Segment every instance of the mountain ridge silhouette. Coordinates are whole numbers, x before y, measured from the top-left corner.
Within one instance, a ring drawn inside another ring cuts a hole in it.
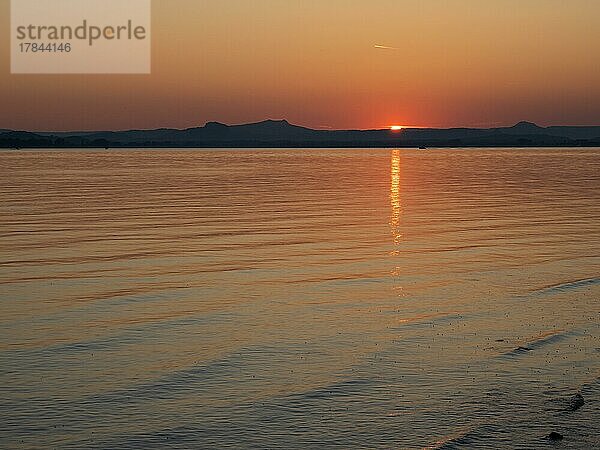
[[[39,132],[8,130],[0,131],[0,148],[46,147],[50,148],[97,147],[171,147],[175,148],[240,147],[402,147],[491,147],[524,146],[600,146],[600,126],[558,126],[542,127],[532,122],[522,121],[508,127],[484,128],[407,128],[397,131],[386,129],[356,130],[319,130],[293,124],[284,119],[263,121],[230,125],[213,121],[207,122],[202,126],[182,129],[164,128],[145,130],[53,132]]]

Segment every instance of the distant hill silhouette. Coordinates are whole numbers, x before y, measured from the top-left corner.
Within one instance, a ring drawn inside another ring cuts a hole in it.
[[[285,120],[266,120],[261,122],[237,125],[228,125],[216,122],[208,122],[204,126],[185,129],[170,129],[82,132],[33,132],[0,130],[0,148],[96,148],[109,147],[116,148],[145,147],[174,148],[247,147],[288,148],[305,147],[501,147],[528,146],[600,146],[600,126],[562,126],[542,127],[530,122],[520,122],[511,127],[481,129],[475,128],[453,128],[445,129],[423,128],[408,128],[400,131],[382,130],[316,130],[292,124]]]

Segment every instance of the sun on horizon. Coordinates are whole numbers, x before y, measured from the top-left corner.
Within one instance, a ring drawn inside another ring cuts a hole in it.
[[[404,129],[406,127],[399,125],[392,125],[388,128],[393,131],[400,131]]]

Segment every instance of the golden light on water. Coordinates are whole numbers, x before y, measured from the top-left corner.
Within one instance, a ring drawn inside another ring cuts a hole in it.
[[[400,222],[402,209],[400,187],[400,150],[396,149],[391,151],[391,167],[390,198],[391,218],[390,222],[391,230],[394,240],[394,244],[398,244],[401,238],[400,229]]]

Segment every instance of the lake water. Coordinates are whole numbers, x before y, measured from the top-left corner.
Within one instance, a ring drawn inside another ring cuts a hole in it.
[[[600,149],[520,149],[410,150],[366,149],[362,150],[189,150],[0,152],[0,447],[7,448],[499,448],[541,448],[553,446],[545,437],[553,430],[565,435],[560,448],[599,448],[600,440]],[[576,411],[568,410],[570,397],[581,391],[587,403]]]

